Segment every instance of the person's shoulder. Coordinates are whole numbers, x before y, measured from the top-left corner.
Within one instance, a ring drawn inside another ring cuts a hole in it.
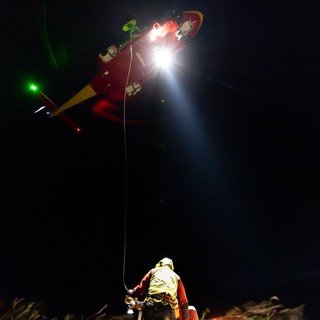
[[[181,280],[180,276],[174,271],[172,269],[172,272],[178,280]]]

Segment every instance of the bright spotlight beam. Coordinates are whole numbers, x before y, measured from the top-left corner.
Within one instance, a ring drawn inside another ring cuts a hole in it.
[[[154,57],[156,65],[161,68],[166,68],[166,69],[170,67],[173,61],[173,57],[171,52],[170,51],[170,50],[162,48],[156,49]]]

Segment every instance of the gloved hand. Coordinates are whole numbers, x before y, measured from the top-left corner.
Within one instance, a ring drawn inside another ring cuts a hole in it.
[[[136,301],[135,300],[131,300],[129,304],[128,303],[128,308],[132,310],[136,308]]]
[[[133,299],[129,302],[128,307],[128,308],[132,310],[137,309],[135,310],[140,310],[144,308],[144,302],[136,300],[137,299]]]

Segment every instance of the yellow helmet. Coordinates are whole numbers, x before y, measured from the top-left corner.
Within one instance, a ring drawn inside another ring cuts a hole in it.
[[[170,266],[168,267],[172,270],[174,270],[174,268],[173,261],[170,259],[166,257],[162,259],[156,264],[155,268],[156,267],[157,268],[164,266]]]

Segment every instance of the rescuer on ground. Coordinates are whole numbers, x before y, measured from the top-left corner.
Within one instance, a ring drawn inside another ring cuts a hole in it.
[[[127,290],[130,297],[135,297],[145,295],[144,302],[132,299],[132,304],[128,303],[129,307],[133,309],[141,310],[142,314],[143,320],[174,320],[178,319],[183,320],[189,320],[188,301],[183,283],[179,275],[174,272],[174,268],[173,261],[168,258],[163,258],[144,276],[139,284],[132,289]]]

